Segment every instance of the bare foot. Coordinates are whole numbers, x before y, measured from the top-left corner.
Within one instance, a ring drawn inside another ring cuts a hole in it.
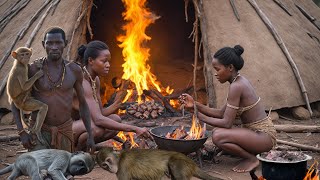
[[[248,172],[256,168],[259,164],[259,160],[256,158],[251,158],[253,159],[249,158],[251,159],[246,159],[242,160],[239,164],[232,169],[234,171],[240,173]]]

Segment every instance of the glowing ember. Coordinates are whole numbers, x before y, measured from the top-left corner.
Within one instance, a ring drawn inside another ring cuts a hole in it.
[[[310,168],[309,168],[307,173],[303,180],[319,180],[319,170],[317,168],[319,163],[316,161],[315,161]]]
[[[122,131],[121,131],[116,135],[125,142],[125,141],[129,141],[131,145],[130,148],[130,149],[139,147],[139,146],[134,140],[134,134],[133,132],[129,132],[126,134]],[[122,148],[123,143],[118,142],[114,141],[113,143],[113,147],[117,150],[121,150]]]
[[[171,134],[169,131],[165,137],[167,138],[176,139],[178,139],[193,140],[203,138],[205,134],[205,128],[202,128],[200,123],[196,121],[195,115],[194,117],[193,115],[192,121],[192,125],[189,132],[187,132],[185,131],[183,126],[179,128],[176,128]]]
[[[121,35],[116,39],[121,43],[119,47],[123,48],[122,53],[125,61],[123,65],[122,64],[124,74],[123,74],[122,78],[126,80],[130,80],[135,83],[137,94],[138,92],[138,103],[142,102],[141,97],[143,90],[149,90],[150,88],[154,88],[158,91],[164,94],[165,93],[172,92],[169,87],[165,88],[161,87],[161,84],[157,80],[155,75],[151,73],[150,69],[151,69],[147,62],[150,56],[149,51],[150,49],[142,45],[145,41],[152,40],[145,32],[146,28],[151,24],[155,22],[159,17],[150,12],[145,6],[146,4],[146,0],[122,0],[125,6],[126,11],[122,14],[124,18],[128,23],[123,26],[123,30],[127,31],[125,35]],[[126,97],[122,102],[126,102],[132,94],[132,90],[128,90],[128,93]]]

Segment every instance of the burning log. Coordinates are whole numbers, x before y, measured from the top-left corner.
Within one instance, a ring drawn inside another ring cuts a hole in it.
[[[185,131],[183,126],[179,128],[176,128],[172,133],[168,132],[165,137],[167,138],[176,139],[183,139],[187,137],[188,135],[186,131]]]
[[[165,109],[161,104],[154,101],[146,101],[146,102],[139,104],[138,103],[130,104],[127,109],[127,113],[130,115],[134,116],[136,118],[143,119],[147,119],[151,118],[154,119],[164,114],[165,110]]]
[[[193,91],[194,87],[192,86],[190,86],[186,88],[181,90],[178,90],[169,95],[163,97],[168,100],[173,99],[178,99],[178,97],[182,94],[187,93],[191,93],[189,92]]]
[[[164,97],[161,93],[155,90],[144,90],[144,93],[150,96],[154,96],[154,95],[159,99],[160,99],[164,106],[168,111],[171,114],[177,113],[175,109],[170,105],[169,100]]]

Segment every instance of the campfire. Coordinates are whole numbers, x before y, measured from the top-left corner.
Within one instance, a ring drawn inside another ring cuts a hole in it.
[[[138,104],[142,102],[142,95],[144,90],[155,89],[159,92],[166,94],[174,92],[170,87],[165,88],[161,86],[160,82],[158,82],[156,76],[151,72],[151,68],[147,62],[150,56],[149,51],[150,49],[144,46],[142,44],[151,39],[145,32],[147,27],[151,24],[155,22],[159,17],[154,14],[148,10],[145,6],[147,0],[123,0],[125,7],[126,11],[122,14],[127,23],[122,27],[126,34],[118,36],[117,39],[120,43],[119,47],[123,49],[122,53],[124,58],[123,71],[122,79],[129,80],[135,84],[135,88],[127,91],[128,93],[123,102],[126,102],[135,91],[138,95],[137,100]]]
[[[151,12],[146,6],[146,0],[122,0],[126,10],[122,13],[123,19],[127,22],[123,26],[124,33],[118,36],[117,39],[119,43],[118,47],[122,48],[122,53],[124,61],[122,65],[123,69],[123,73],[121,77],[115,77],[112,81],[112,85],[116,90],[113,96],[113,98],[120,92],[125,92],[127,93],[122,102],[124,106],[119,113],[122,114],[124,113],[132,117],[140,119],[155,119],[165,114],[172,116],[181,115],[176,109],[178,106],[178,97],[183,93],[187,93],[193,89],[193,86],[187,87],[185,89],[175,90],[169,86],[165,87],[158,81],[156,75],[151,72],[151,68],[148,62],[150,59],[150,50],[147,46],[146,42],[151,40],[151,37],[146,34],[147,27],[154,23],[160,17]],[[107,93],[111,93],[106,91],[103,98],[103,102],[106,102]],[[129,82],[130,86],[124,86],[125,82]],[[109,102],[113,102],[111,97]]]
[[[123,140],[124,143],[116,142],[118,141],[113,141],[113,145],[114,149],[119,150],[123,149],[124,144],[127,142],[129,142],[130,147],[129,147],[130,149],[139,147],[139,146],[134,140],[134,134],[136,133],[131,132],[123,133],[125,132],[121,131],[117,134],[117,138],[118,137]]]
[[[200,123],[197,121],[195,116],[193,116],[192,121],[192,125],[189,132],[184,127],[184,126],[179,127],[173,130],[173,132],[168,132],[165,136],[165,138],[176,139],[193,140],[203,138],[205,134],[205,128],[202,128]]]

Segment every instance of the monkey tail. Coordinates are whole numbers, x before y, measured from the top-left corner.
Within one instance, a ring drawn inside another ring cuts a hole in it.
[[[12,171],[14,167],[14,164],[11,164],[6,167],[0,170],[0,175],[2,175]]]
[[[194,176],[200,179],[205,180],[223,180],[223,179],[216,177],[214,177],[208,174],[199,168],[196,168],[196,170]]]

